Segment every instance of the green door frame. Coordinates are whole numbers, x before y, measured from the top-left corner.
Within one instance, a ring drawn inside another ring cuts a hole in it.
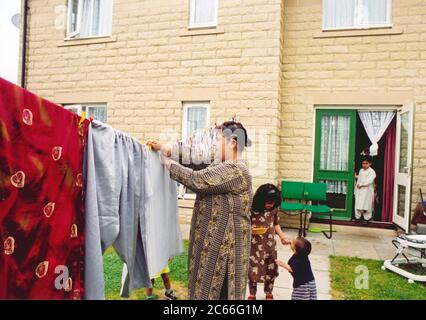
[[[316,109],[316,116],[315,138],[314,173],[314,182],[317,182],[325,180],[329,180],[346,181],[347,183],[346,206],[346,210],[342,209],[334,209],[333,214],[333,219],[336,220],[350,221],[352,216],[353,208],[354,180],[355,143],[356,135],[356,117],[357,113],[356,110],[346,109]],[[321,170],[320,167],[321,139],[321,120],[323,116],[349,116],[350,118],[349,150],[348,161],[348,171],[337,171]],[[316,215],[315,218],[328,219],[328,215]]]

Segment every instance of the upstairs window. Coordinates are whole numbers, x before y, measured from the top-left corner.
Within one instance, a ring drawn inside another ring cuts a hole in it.
[[[190,7],[190,17],[189,28],[217,27],[218,15],[218,0],[191,0]]]
[[[380,27],[387,27],[391,25],[392,0],[323,0],[323,30],[350,29],[364,29]]]
[[[112,18],[113,0],[69,0],[68,5],[68,15],[67,38],[81,38],[101,36],[107,36],[111,35],[112,27]]]

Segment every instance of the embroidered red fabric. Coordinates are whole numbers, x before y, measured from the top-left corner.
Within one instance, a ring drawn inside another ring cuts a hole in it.
[[[0,78],[0,250],[0,299],[80,299],[84,297],[84,223],[83,156],[89,121],[82,121],[79,116],[30,92]]]

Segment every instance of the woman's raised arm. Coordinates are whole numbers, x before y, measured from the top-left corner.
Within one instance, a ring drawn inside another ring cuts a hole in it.
[[[171,178],[184,185],[196,193],[205,194],[216,194],[238,192],[247,188],[247,182],[243,174],[243,171],[234,162],[226,162],[211,166],[208,167],[202,170],[196,171],[181,165],[173,161],[170,164],[170,174]]]

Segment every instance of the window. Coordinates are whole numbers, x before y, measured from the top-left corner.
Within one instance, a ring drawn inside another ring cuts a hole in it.
[[[86,115],[86,119],[91,117],[95,120],[105,123],[107,122],[107,109],[105,104],[92,104],[88,105],[78,104],[73,104],[69,105],[64,105],[65,108],[81,116],[84,111]]]
[[[82,38],[98,36],[106,36],[111,35],[112,23],[112,0],[69,0],[68,5],[68,17],[67,38]]]
[[[323,0],[323,30],[344,29],[365,29],[379,27],[387,27],[391,25],[392,0]]]
[[[185,139],[195,133],[196,131],[204,129],[209,127],[210,121],[210,102],[184,102],[183,105],[183,117],[182,138]],[[189,199],[195,199],[195,194],[191,190],[185,189],[187,188],[179,183],[178,194],[178,198]]]
[[[191,135],[197,131],[209,127],[210,119],[209,102],[197,102],[199,103],[192,102],[188,102],[183,104],[184,108],[183,127],[182,133],[183,139]]]
[[[217,27],[218,13],[218,0],[191,0],[190,7],[190,18],[189,27],[192,28],[213,27]]]
[[[349,146],[350,142],[351,118],[349,115],[325,115],[321,117],[321,138],[320,161],[320,170],[331,171],[348,171]]]

